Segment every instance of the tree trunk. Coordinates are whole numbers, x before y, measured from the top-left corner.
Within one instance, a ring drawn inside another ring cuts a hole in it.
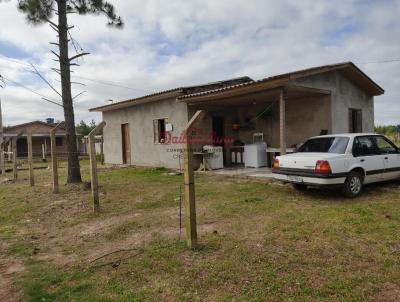
[[[68,174],[67,183],[77,183],[82,181],[81,177],[79,159],[77,149],[77,143],[75,129],[74,113],[71,89],[70,66],[68,50],[68,29],[66,4],[66,0],[57,0],[58,10],[58,19],[59,41],[59,54],[61,77],[62,94],[64,113],[66,135],[66,139],[68,155]]]

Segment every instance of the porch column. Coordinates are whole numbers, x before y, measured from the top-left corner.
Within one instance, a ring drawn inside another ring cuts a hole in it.
[[[284,89],[283,88],[280,92],[280,98],[279,103],[280,113],[279,118],[280,116],[280,154],[282,155],[286,154],[286,122],[285,109],[286,97],[287,99],[286,93]]]

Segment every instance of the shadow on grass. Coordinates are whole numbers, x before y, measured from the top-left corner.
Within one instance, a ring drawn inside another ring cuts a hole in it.
[[[331,188],[327,187],[323,188],[313,187],[309,187],[307,190],[300,192],[293,189],[293,191],[299,194],[303,194],[308,197],[313,198],[328,199],[331,201],[333,200],[339,202],[356,202],[360,200],[360,198],[371,197],[388,190],[398,188],[400,185],[400,180],[391,180],[387,181],[378,183],[368,184],[364,186],[362,194],[356,198],[347,198],[343,196],[341,186],[336,186]]]

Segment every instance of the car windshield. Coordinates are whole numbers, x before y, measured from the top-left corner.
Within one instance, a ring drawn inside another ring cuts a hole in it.
[[[336,153],[340,154],[344,154],[349,141],[349,137],[321,137],[319,138],[314,138],[307,141],[299,148],[297,152],[313,152],[332,153]]]

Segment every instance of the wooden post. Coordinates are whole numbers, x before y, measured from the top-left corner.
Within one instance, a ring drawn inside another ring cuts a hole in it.
[[[4,177],[5,175],[5,148],[6,144],[5,139],[4,141],[2,137],[0,137],[0,167],[1,173]]]
[[[51,156],[52,165],[53,183],[53,193],[55,194],[59,193],[58,171],[58,167],[56,149],[56,130],[65,124],[62,122],[58,123],[55,127],[50,130]]]
[[[282,89],[280,93],[279,108],[280,106],[280,155],[282,155],[286,154],[286,118],[285,114],[286,112],[285,107],[286,97],[286,93],[284,89]]]
[[[101,139],[100,145],[101,161],[101,165],[104,165],[104,139],[102,134]]]
[[[105,127],[106,123],[103,121],[90,132],[88,136],[89,144],[90,171],[91,179],[91,186],[93,201],[93,208],[95,213],[100,211],[99,195],[98,184],[97,165],[95,145],[95,137],[97,133],[98,133]]]
[[[16,181],[18,177],[17,164],[17,143],[18,137],[17,137],[12,141],[13,163],[13,178],[14,182]]]
[[[28,154],[28,160],[29,174],[30,186],[34,186],[34,180],[33,163],[33,159],[32,140],[32,135],[33,134],[29,133],[27,135]]]
[[[205,114],[205,110],[198,110],[188,123],[185,129],[186,141],[183,146],[184,156],[184,200],[185,222],[185,226],[187,245],[191,249],[197,247],[197,227],[196,216],[195,195],[195,191],[194,172],[192,164],[193,152],[190,140],[191,138],[191,132],[193,128],[198,122],[202,120]]]
[[[0,100],[0,167],[1,173],[4,177],[5,175],[5,143],[3,130],[2,115],[1,102],[1,98]]]

